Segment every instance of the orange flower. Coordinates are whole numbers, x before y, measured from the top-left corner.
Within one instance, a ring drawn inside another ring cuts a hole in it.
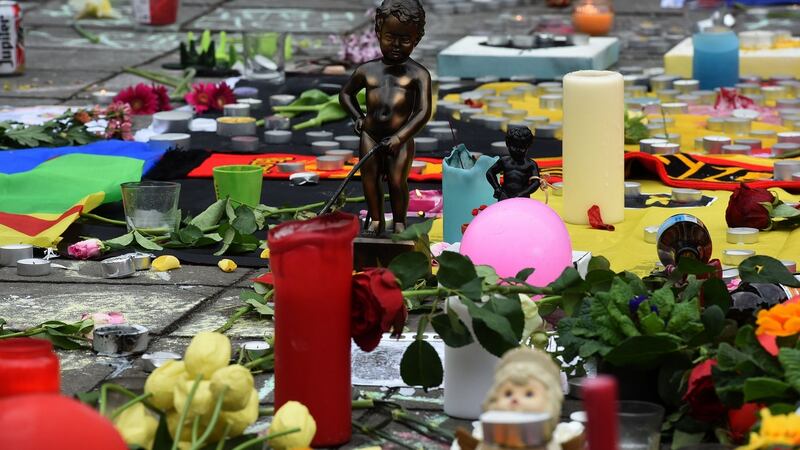
[[[758,327],[756,331],[756,335],[767,335],[783,337],[790,336],[800,333],[800,302],[787,302],[773,306],[768,310],[761,310],[758,314],[756,323]]]

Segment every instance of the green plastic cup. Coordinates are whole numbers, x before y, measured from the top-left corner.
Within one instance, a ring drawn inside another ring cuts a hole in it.
[[[249,165],[228,165],[213,168],[213,176],[215,191],[217,199],[223,199],[229,196],[232,201],[254,207],[260,204],[263,178],[262,167]]]

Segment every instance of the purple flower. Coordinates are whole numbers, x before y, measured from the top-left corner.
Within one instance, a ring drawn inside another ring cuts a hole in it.
[[[648,299],[649,298],[645,295],[640,295],[633,297],[629,302],[629,306],[630,312],[632,315],[636,315],[639,307],[644,301]]]

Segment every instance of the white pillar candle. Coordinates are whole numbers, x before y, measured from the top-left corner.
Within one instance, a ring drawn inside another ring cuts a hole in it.
[[[594,205],[598,205],[605,223],[617,223],[624,220],[624,84],[622,75],[616,72],[587,70],[569,73],[564,78],[563,113],[563,148],[564,202],[563,217],[565,221],[575,224],[588,224],[588,210]]]

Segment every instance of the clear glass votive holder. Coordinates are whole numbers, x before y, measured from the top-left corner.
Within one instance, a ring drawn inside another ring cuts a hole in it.
[[[179,217],[178,204],[180,192],[180,184],[173,182],[151,181],[143,181],[139,182],[130,182],[121,184],[125,220],[129,231],[136,229],[157,229],[167,231],[174,230],[178,227]]]
[[[620,401],[618,405],[619,431],[619,449],[624,450],[659,450],[662,424],[665,412],[664,408],[660,405],[653,403],[638,401]]]

